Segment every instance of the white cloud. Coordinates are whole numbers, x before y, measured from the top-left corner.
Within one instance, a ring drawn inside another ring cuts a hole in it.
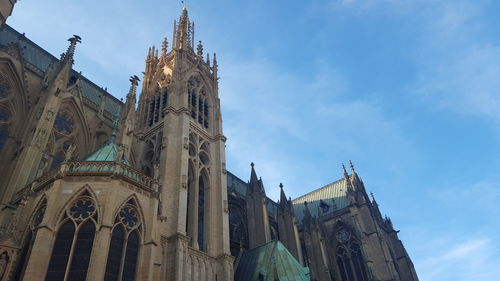
[[[248,179],[250,162],[254,160],[258,174],[264,179],[268,195],[277,200],[279,193],[278,184],[283,181],[288,195],[294,197],[317,188],[341,177],[340,163],[349,159],[363,158],[370,159],[387,169],[400,170],[401,166],[393,158],[413,159],[418,156],[412,143],[404,137],[404,133],[399,129],[397,121],[389,121],[375,101],[357,101],[354,96],[350,96],[349,79],[330,66],[318,63],[309,75],[298,74],[291,70],[281,69],[263,56],[244,58],[227,55],[220,57],[221,77],[220,92],[223,111],[225,133],[228,137],[227,148],[228,168],[244,179]],[[324,167],[325,160],[336,166]],[[331,175],[326,175],[320,171],[327,171]]]
[[[497,109],[500,105],[500,46],[492,38],[488,38],[481,35],[487,33],[488,26],[483,23],[483,14],[488,7],[486,1],[460,1],[444,2],[440,5],[436,5],[436,9],[427,13],[427,18],[418,58],[419,76],[417,91],[428,103],[440,109],[445,109],[461,114],[478,116],[500,121],[500,113]]]
[[[435,281],[444,280],[467,281],[473,280],[492,281],[497,280],[500,273],[500,261],[495,254],[499,249],[498,244],[491,239],[481,234],[477,234],[478,237],[470,238],[465,238],[456,234],[447,236],[446,239],[437,239],[440,241],[429,241],[422,247],[433,253],[438,253],[431,256],[427,255],[427,257],[420,260],[414,260],[418,267],[419,279],[423,281]],[[473,233],[468,233],[469,236]]]

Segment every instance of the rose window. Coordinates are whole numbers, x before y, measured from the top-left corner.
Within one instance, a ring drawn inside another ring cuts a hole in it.
[[[127,206],[121,209],[119,213],[119,217],[122,223],[129,228],[132,228],[138,225],[138,215],[136,210],[131,207]]]
[[[57,131],[60,133],[67,135],[73,132],[73,123],[69,117],[65,114],[58,114],[55,121],[54,125]]]
[[[82,220],[92,216],[96,211],[96,207],[94,201],[90,200],[92,199],[83,198],[75,202],[71,208],[70,209],[70,214],[73,219],[78,220]]]
[[[338,242],[345,243],[349,241],[351,235],[347,230],[343,229],[336,234],[336,238]]]

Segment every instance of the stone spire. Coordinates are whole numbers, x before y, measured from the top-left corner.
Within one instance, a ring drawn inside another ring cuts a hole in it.
[[[203,58],[203,46],[201,41],[199,41],[197,47],[197,54],[199,59],[202,60]]]
[[[131,148],[133,141],[133,133],[136,126],[135,122],[136,122],[135,108],[136,102],[136,91],[138,84],[140,80],[135,74],[129,80],[131,84],[130,89],[127,95],[125,104],[122,112],[120,118],[120,127],[118,136],[117,143],[121,145],[124,151],[124,155],[126,158],[130,158]]]
[[[252,169],[246,197],[247,215],[249,235],[249,245],[250,249],[263,245],[271,240],[269,220],[267,206],[267,199],[263,184],[262,179],[257,179],[257,175],[254,168],[254,164],[252,162],[251,165]]]
[[[67,90],[68,86],[70,73],[74,62],[74,56],[76,48],[76,44],[81,42],[81,38],[77,35],[72,35],[74,36],[68,39],[70,43],[66,51],[66,52],[61,54],[61,58],[53,74],[52,79],[48,76],[44,78],[43,85],[47,90],[47,92],[58,94],[61,91]]]
[[[280,202],[279,202],[281,206],[288,206],[288,201],[283,188],[283,184],[281,182],[279,186],[280,188]]]
[[[162,43],[162,55],[160,56],[165,57],[168,51],[168,41],[166,37],[165,37]]]
[[[194,23],[191,23],[189,19],[187,8],[184,7],[178,23],[174,21],[174,43],[173,47],[177,49],[182,49],[189,48],[193,49],[194,35]]]

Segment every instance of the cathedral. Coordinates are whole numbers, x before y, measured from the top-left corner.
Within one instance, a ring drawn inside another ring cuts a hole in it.
[[[227,170],[225,157],[225,141],[218,90],[219,84],[217,57],[204,52],[202,43],[194,39],[194,26],[185,7],[174,26],[171,39],[164,38],[161,48],[152,47],[148,50],[143,77],[132,76],[126,101],[119,100],[72,68],[83,39],[76,35],[68,39],[68,48],[57,58],[5,23],[16,1],[0,0],[0,251],[0,281],[143,281],[275,281],[279,280],[354,281],[419,281],[413,264],[389,218],[381,216],[377,202],[367,191],[353,164],[340,170],[338,180],[294,199],[286,197],[286,189],[282,184],[280,199],[276,202],[266,196],[263,180],[258,175],[258,166],[252,163],[245,181]]]

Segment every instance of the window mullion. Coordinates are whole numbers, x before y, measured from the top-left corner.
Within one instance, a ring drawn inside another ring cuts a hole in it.
[[[78,234],[82,224],[78,225],[76,223],[74,220],[70,220],[76,225],[75,234],[74,232],[72,243],[70,252],[68,257],[68,261],[66,265],[65,273],[64,278],[63,280],[66,281],[69,275],[69,270],[71,266],[73,255]]]
[[[127,250],[128,238],[131,231],[127,231],[126,227],[124,225],[124,229],[126,232],[125,239],[124,239],[122,251],[121,256],[120,264],[120,268],[119,273],[118,280],[121,281],[122,279],[123,272],[125,259]]]

